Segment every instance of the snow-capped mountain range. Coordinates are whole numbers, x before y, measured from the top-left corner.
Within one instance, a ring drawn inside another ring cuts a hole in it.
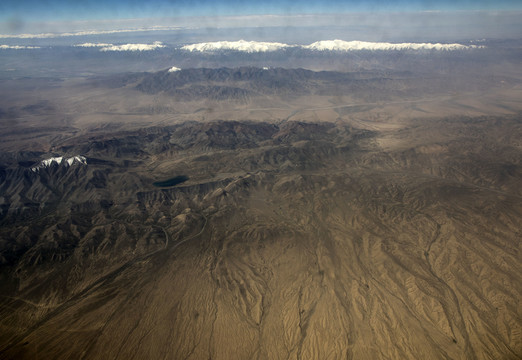
[[[148,51],[166,47],[162,42],[157,41],[150,44],[146,44],[134,43],[115,45],[107,43],[87,43],[77,44],[73,47],[95,48],[99,48],[101,52],[116,51]]]
[[[482,48],[485,46],[470,45],[466,45],[455,43],[450,44],[434,43],[399,43],[377,42],[355,41],[346,41],[337,39],[335,40],[326,40],[318,41],[308,45],[292,45],[276,42],[263,42],[239,40],[240,41],[228,41],[206,42],[182,46],[181,49],[192,52],[211,52],[223,50],[228,50],[245,52],[249,53],[262,52],[269,52],[287,48],[299,48],[318,51],[348,51],[369,50],[374,51],[397,50],[432,50],[449,51]]]
[[[229,41],[207,42],[188,45],[181,47],[182,50],[186,50],[192,52],[196,51],[199,52],[209,52],[223,50],[232,50],[250,53],[259,52],[269,52],[291,47],[292,45],[276,42],[263,42],[239,40],[240,41]]]
[[[464,45],[455,43],[451,44],[431,43],[399,43],[377,42],[354,41],[332,40],[323,40],[325,41],[320,41],[301,47],[307,49],[321,51],[346,51],[369,50],[438,50],[447,51],[471,49],[480,47],[475,45]]]
[[[289,48],[310,50],[315,51],[331,51],[344,52],[365,50],[368,51],[409,51],[426,50],[449,51],[486,48],[482,45],[467,45],[455,43],[448,44],[438,43],[399,43],[379,42],[357,41],[347,41],[336,39],[334,40],[323,40],[312,43],[308,45],[295,45],[277,42],[266,42],[241,40],[235,41],[222,41],[197,43],[180,46],[174,46],[174,48],[191,52],[204,52],[209,53],[221,51],[234,51],[250,53],[272,52]],[[86,48],[97,48],[102,52],[121,52],[125,51],[138,52],[155,50],[170,47],[159,40],[149,44],[139,43],[116,44],[106,43],[93,43],[89,42],[73,45],[73,47]],[[19,49],[40,49],[41,46],[0,45],[0,49],[8,50]]]

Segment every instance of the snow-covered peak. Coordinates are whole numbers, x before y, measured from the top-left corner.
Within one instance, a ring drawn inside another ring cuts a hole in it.
[[[286,48],[292,46],[287,44],[275,42],[266,42],[250,41],[240,40],[238,41],[224,41],[200,43],[189,45],[185,45],[180,49],[186,50],[192,52],[196,51],[201,52],[209,52],[223,50],[229,50],[240,51],[249,53],[260,52],[265,52],[276,51],[280,49]]]
[[[130,44],[116,45],[112,45],[104,47],[103,47],[99,50],[105,52],[110,51],[147,51],[154,50],[159,48],[163,48],[166,46],[161,43],[162,42],[157,41],[152,44]]]
[[[77,44],[73,46],[76,47],[84,47],[88,48],[95,47],[108,47],[113,46],[113,44],[105,43],[80,43],[82,44]]]
[[[31,168],[32,171],[35,172],[39,171],[40,169],[49,167],[54,164],[58,165],[62,164],[67,167],[78,164],[81,165],[87,165],[87,158],[81,155],[76,155],[76,156],[65,158],[67,157],[53,157],[43,160],[36,166]]]
[[[169,73],[174,72],[180,71],[182,69],[174,66],[172,67],[168,70]]]
[[[345,51],[368,50],[443,50],[447,51],[456,50],[461,50],[475,48],[479,46],[471,45],[468,46],[460,44],[422,43],[399,43],[377,42],[353,41],[346,41],[335,39],[337,40],[326,40],[315,42],[309,45],[303,46],[303,48],[312,50],[323,51]]]

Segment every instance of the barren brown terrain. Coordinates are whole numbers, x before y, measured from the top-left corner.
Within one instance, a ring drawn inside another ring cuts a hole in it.
[[[0,229],[0,359],[521,359],[522,353],[522,90],[518,76],[477,77],[471,85],[460,78],[451,83],[388,77],[386,81],[365,78],[340,90],[319,77],[297,96],[260,86],[217,82],[202,90],[199,84],[165,89],[145,73],[106,82],[96,79],[40,80],[18,79],[1,88]],[[37,165],[50,156],[85,156],[85,163]]]

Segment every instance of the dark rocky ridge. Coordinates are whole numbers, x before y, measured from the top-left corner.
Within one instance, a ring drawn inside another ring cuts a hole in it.
[[[236,100],[245,102],[251,97],[263,95],[275,95],[293,98],[306,95],[334,96],[340,93],[347,94],[370,101],[380,101],[394,99],[414,98],[420,94],[432,94],[451,91],[469,91],[484,90],[503,81],[511,82],[510,77],[472,74],[471,78],[467,72],[440,73],[439,69],[431,69],[422,73],[407,71],[379,70],[358,72],[314,71],[302,69],[241,67],[237,68],[207,68],[185,69],[173,72],[166,70],[150,73],[125,75],[114,82],[124,84],[133,84],[138,90],[149,94],[166,93],[182,100],[208,99],[213,100]]]

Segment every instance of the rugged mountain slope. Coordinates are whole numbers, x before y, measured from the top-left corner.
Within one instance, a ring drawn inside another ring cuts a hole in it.
[[[131,84],[139,90],[148,94],[166,93],[180,100],[197,99],[246,101],[255,96],[275,95],[286,98],[294,98],[306,95],[334,95],[343,94],[370,101],[414,98],[420,95],[444,93],[450,91],[471,91],[484,90],[497,85],[500,81],[511,82],[512,78],[501,76],[479,75],[475,72],[471,75],[466,71],[431,69],[416,72],[406,71],[380,70],[349,72],[323,71],[316,72],[302,69],[242,67],[238,68],[205,68],[185,69],[173,72],[166,70],[153,73],[133,74],[111,78],[110,83],[125,85]]]
[[[30,167],[46,156],[28,153],[3,165],[0,175],[2,202],[0,237],[2,293],[0,300],[0,358],[44,358],[299,359],[383,359],[387,358],[514,359],[522,357],[520,221],[522,214],[521,116],[419,120],[390,131],[363,131],[341,121],[334,123],[195,122],[109,134],[103,138],[76,137],[63,144],[56,155],[85,155],[88,165],[55,164],[36,173]],[[174,186],[159,188],[152,183],[184,175],[187,180]]]

